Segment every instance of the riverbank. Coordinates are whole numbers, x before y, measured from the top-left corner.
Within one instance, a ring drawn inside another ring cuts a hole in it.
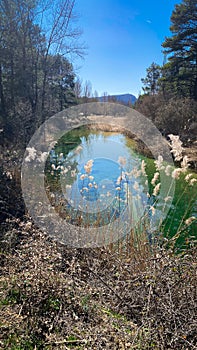
[[[143,246],[135,250],[132,255],[125,257],[108,248],[96,249],[69,249],[50,239],[36,228],[28,217],[23,220],[10,221],[4,240],[1,244],[0,261],[0,345],[1,349],[36,349],[61,350],[65,349],[98,350],[108,349],[121,350],[141,349],[146,350],[155,348],[159,350],[168,349],[183,350],[194,349],[197,341],[196,328],[196,317],[194,305],[195,299],[196,263],[196,252],[193,248],[187,250],[187,254],[175,256],[169,248],[168,251],[158,246],[153,247],[151,252],[146,249],[146,255]]]
[[[189,237],[186,227],[186,238],[184,247],[178,250],[173,237],[167,239],[159,235],[152,245],[147,241],[147,231],[137,235],[138,239],[133,240],[132,232],[126,250],[122,248],[121,241],[118,245],[94,249],[69,249],[49,237],[47,233],[40,232],[26,212],[20,189],[20,166],[23,154],[13,149],[9,153],[7,149],[2,159],[4,164],[1,174],[0,199],[1,203],[0,256],[0,349],[57,350],[73,349],[88,350],[107,350],[156,349],[193,350],[197,341],[195,302],[196,269],[197,265],[195,241]],[[131,137],[138,150],[144,146],[142,142]],[[184,195],[184,201],[187,206],[189,202]]]
[[[108,132],[121,133],[133,140],[133,149],[138,153],[140,153],[147,157],[152,158],[153,158],[153,156],[149,148],[145,145],[143,141],[138,138],[128,130],[119,126],[113,125],[112,124],[108,125],[100,123],[96,124],[88,124],[86,128],[94,130],[99,130],[104,132]],[[194,141],[189,147],[188,145],[183,147],[183,156],[187,156],[189,161],[189,168],[195,171],[196,173],[197,169],[197,141]],[[158,150],[161,145],[158,143],[157,146]],[[166,145],[169,145],[168,141],[166,139]],[[170,151],[170,146],[169,149]]]

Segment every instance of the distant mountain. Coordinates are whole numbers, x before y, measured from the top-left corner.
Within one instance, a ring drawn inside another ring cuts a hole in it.
[[[137,99],[134,95],[130,94],[121,94],[119,95],[111,95],[98,97],[99,102],[107,102],[114,101],[122,103],[126,105],[132,104],[133,105]]]

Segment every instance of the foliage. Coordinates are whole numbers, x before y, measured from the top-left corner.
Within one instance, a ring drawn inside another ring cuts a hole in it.
[[[167,137],[168,134],[173,133],[179,135],[183,141],[185,145],[189,145],[196,141],[197,123],[197,119],[196,115],[197,103],[189,98],[180,98],[165,100],[163,95],[161,93],[153,96],[147,95],[141,95],[135,104],[135,108],[144,115],[152,120],[157,128],[161,131],[163,135]]]
[[[161,67],[157,64],[153,62],[149,68],[148,67],[146,71],[147,73],[146,78],[141,79],[142,82],[144,86],[143,89],[144,93],[151,94],[149,95],[154,95],[158,92],[159,88],[158,81],[160,77],[161,73]]]
[[[0,238],[3,232],[3,228],[5,225],[5,220],[15,218],[20,217],[25,213],[25,209],[20,186],[20,174],[19,170],[15,167],[16,168],[8,168],[8,164],[6,164],[7,168],[1,165],[0,168],[0,180],[1,178],[0,185],[0,222],[1,226],[0,233]],[[4,155],[4,159],[2,163],[6,163],[10,162],[10,158],[9,154]]]
[[[68,0],[61,1],[56,0],[54,9],[52,3],[45,1],[39,4],[35,1],[30,0],[24,1],[6,0],[2,0],[0,8],[0,19],[1,23],[0,32],[0,125],[3,130],[2,136],[11,142],[20,140],[20,145],[26,144],[30,137],[38,126],[48,117],[68,106],[76,103],[74,91],[74,83],[75,75],[72,64],[68,61],[68,52],[82,55],[77,42],[74,48],[73,46],[81,32],[71,29],[71,24],[73,20],[73,11],[74,1]],[[46,28],[43,24],[48,23]]]
[[[183,0],[181,3],[176,5],[171,17],[171,25],[170,29],[172,33],[172,36],[166,38],[163,44],[165,54],[169,54],[169,62],[166,63],[162,69],[162,77],[161,82],[164,93],[168,96],[178,96],[189,97],[197,100],[197,4],[196,0]]]
[[[197,120],[196,113],[197,103],[188,98],[183,99],[171,99],[166,103],[159,105],[156,113],[155,124],[160,130],[162,130],[165,135],[167,135],[173,132],[174,134],[179,135],[184,142],[188,143],[196,140],[196,136],[197,126],[196,124]]]
[[[145,94],[140,96],[139,97],[135,104],[135,109],[137,110],[145,116],[152,120],[154,123],[157,116],[157,111],[159,107],[163,105],[165,101],[164,100],[162,95],[160,94],[153,95]]]
[[[142,81],[145,86],[143,89],[146,95],[140,96],[134,107],[152,120],[165,136],[169,133],[176,133],[186,142],[195,142],[196,138],[196,129],[197,127],[196,120],[197,80],[197,4],[196,0],[184,0],[179,4],[175,5],[171,18],[171,26],[170,28],[172,35],[166,38],[162,45],[164,49],[165,59],[166,63],[161,67],[153,63],[147,70],[147,76]]]

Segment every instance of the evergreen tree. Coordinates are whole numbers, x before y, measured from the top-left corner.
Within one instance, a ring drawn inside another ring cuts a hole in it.
[[[171,25],[170,29],[172,33],[172,36],[166,38],[162,46],[165,48],[164,52],[169,55],[168,61],[164,66],[162,70],[162,76],[161,83],[164,93],[170,97],[174,96],[183,97],[188,97],[197,100],[197,0],[185,0],[180,4],[176,5],[171,17]]]
[[[46,88],[48,99],[46,99],[46,106],[48,104],[48,108],[52,109],[52,111],[58,110],[62,111],[65,108],[76,103],[76,97],[74,91],[75,84],[74,83],[75,76],[72,64],[64,57],[58,54],[59,55],[49,55],[47,62],[47,73],[48,71],[47,77]]]
[[[159,89],[158,80],[160,76],[161,72],[161,69],[159,65],[153,62],[150,67],[146,69],[147,74],[145,78],[141,79],[141,80],[143,84],[144,85],[143,90],[145,94],[155,95],[158,91]]]

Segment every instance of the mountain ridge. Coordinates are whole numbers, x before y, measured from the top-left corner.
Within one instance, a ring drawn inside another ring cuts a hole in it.
[[[132,104],[132,105],[136,102],[137,98],[132,94],[128,93],[124,94],[110,95],[109,95],[98,97],[99,102],[107,102],[114,101],[122,103],[127,105]]]

